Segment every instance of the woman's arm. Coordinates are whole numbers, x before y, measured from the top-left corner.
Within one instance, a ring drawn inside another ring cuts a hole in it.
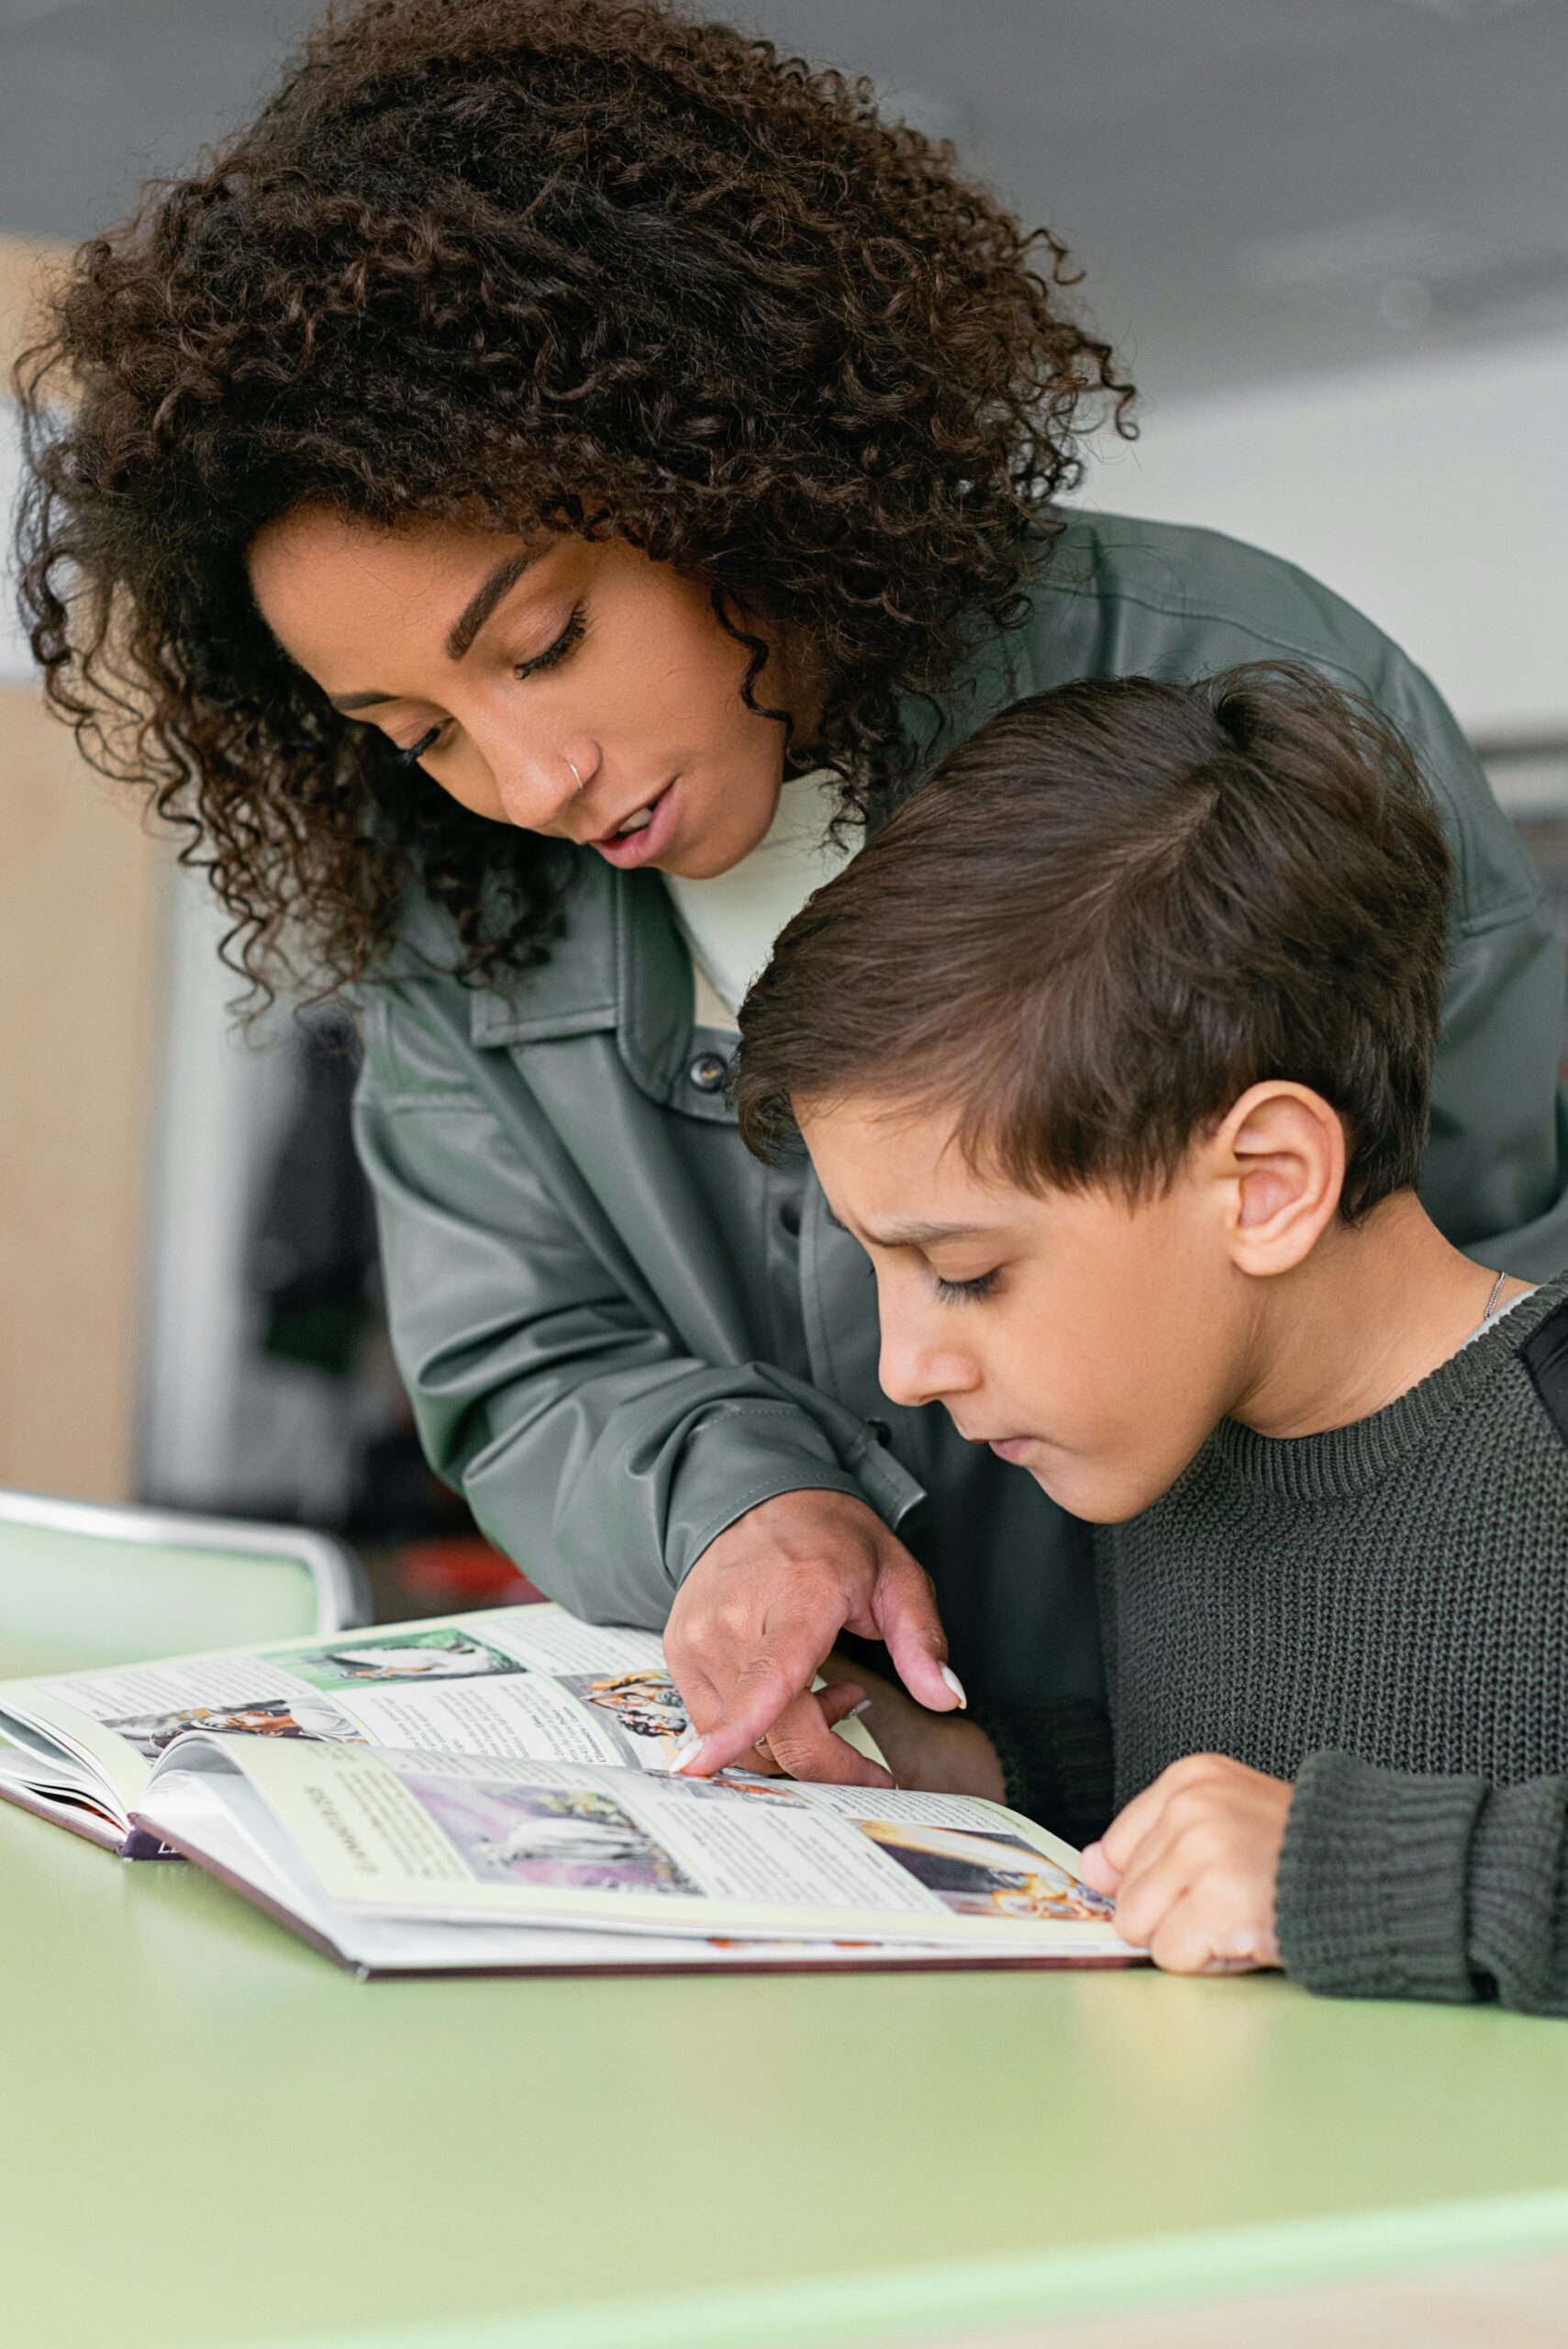
[[[1439,799],[1455,865],[1453,927],[1441,1030],[1433,1073],[1431,1122],[1420,1186],[1423,1203],[1447,1238],[1484,1261],[1533,1280],[1551,1277],[1568,1263],[1568,1130],[1558,1078],[1564,1003],[1564,952],[1549,918],[1542,885],[1515,826],[1498,805],[1473,751],[1429,680],[1385,639],[1384,657],[1369,682],[1374,696],[1405,730]]]
[[[936,1707],[953,1703],[940,1677],[947,1645],[928,1575],[891,1528],[922,1492],[851,1412],[764,1362],[706,1363],[684,1343],[508,1057],[471,1051],[464,994],[434,977],[384,982],[361,1006],[365,1060],[356,1103],[357,1141],[376,1196],[393,1344],[428,1459],[466,1497],[489,1538],[581,1616],[670,1631],[670,1664],[698,1730],[727,1729],[703,1769],[741,1757],[771,1728],[774,1758],[798,1776],[861,1775],[808,1693],[817,1666],[846,1628],[885,1642],[898,1669]]]
[[[428,1459],[465,1496],[488,1536],[583,1616],[662,1628],[673,1597],[695,1562],[736,1519],[774,1495],[810,1488],[857,1497],[894,1522],[921,1496],[917,1486],[850,1411],[764,1362],[706,1363],[685,1348],[508,1060],[473,1054],[461,1030],[468,998],[444,982],[408,980],[378,985],[361,1005],[364,1063],[356,1101],[356,1140],[375,1194],[393,1345]]]

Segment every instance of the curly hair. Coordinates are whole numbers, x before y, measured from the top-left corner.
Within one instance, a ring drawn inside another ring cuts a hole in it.
[[[412,518],[621,539],[706,582],[719,622],[749,652],[746,699],[768,717],[759,620],[810,644],[828,684],[814,757],[840,769],[845,813],[876,815],[915,771],[910,713],[950,683],[978,620],[1018,625],[1055,496],[1077,478],[1076,432],[1107,406],[1125,431],[1131,387],[1060,292],[1078,276],[1049,231],[1027,232],[919,130],[880,117],[872,88],[648,0],[372,0],[325,19],[261,115],[189,176],[152,186],[123,228],[86,243],[54,295],[48,333],[18,366],[29,471],[19,526],[23,612],[50,700],[105,773],[146,785],[232,917],[228,958],[266,993],[279,973],[330,985],[361,977],[394,938],[407,891],[419,885],[453,920],[468,977],[539,961],[559,927],[572,853],[463,810],[436,786],[412,790],[382,737],[340,717],[273,641],[251,597],[246,553],[265,526],[307,503],[390,527]]]

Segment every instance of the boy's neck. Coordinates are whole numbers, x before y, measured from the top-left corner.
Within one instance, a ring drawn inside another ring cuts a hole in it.
[[[1409,1192],[1381,1202],[1360,1226],[1334,1226],[1296,1271],[1262,1283],[1241,1389],[1230,1407],[1230,1416],[1263,1435],[1279,1438],[1310,1434],[1350,1424],[1383,1408],[1451,1358],[1481,1322],[1496,1276],[1450,1246]],[[1529,1284],[1510,1278],[1498,1294],[1499,1307],[1522,1292]]]

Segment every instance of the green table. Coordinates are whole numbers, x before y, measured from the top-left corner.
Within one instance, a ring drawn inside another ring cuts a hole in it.
[[[306,2349],[738,2349],[738,2344],[892,2341],[1429,2261],[1568,2244],[1568,2026],[1472,2011],[1315,2002],[1275,1978],[1187,1983],[1140,1974],[355,1983],[191,1867],[125,1865],[29,1816],[0,1807],[0,2307],[17,2349],[226,2349],[282,2343]]]

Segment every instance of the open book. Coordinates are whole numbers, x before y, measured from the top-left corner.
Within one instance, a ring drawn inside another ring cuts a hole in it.
[[[708,1783],[671,1775],[685,1718],[655,1634],[585,1625],[552,1605],[509,1608],[61,1678],[0,1684],[0,1794],[131,1858],[188,1856],[358,1972],[639,1970],[664,1967],[1124,1963],[1137,1954],[1116,1936],[1107,1902],[1077,1879],[1075,1853],[1019,1814],[976,1799],[724,1774]],[[858,1722],[840,1731],[866,1746]]]

